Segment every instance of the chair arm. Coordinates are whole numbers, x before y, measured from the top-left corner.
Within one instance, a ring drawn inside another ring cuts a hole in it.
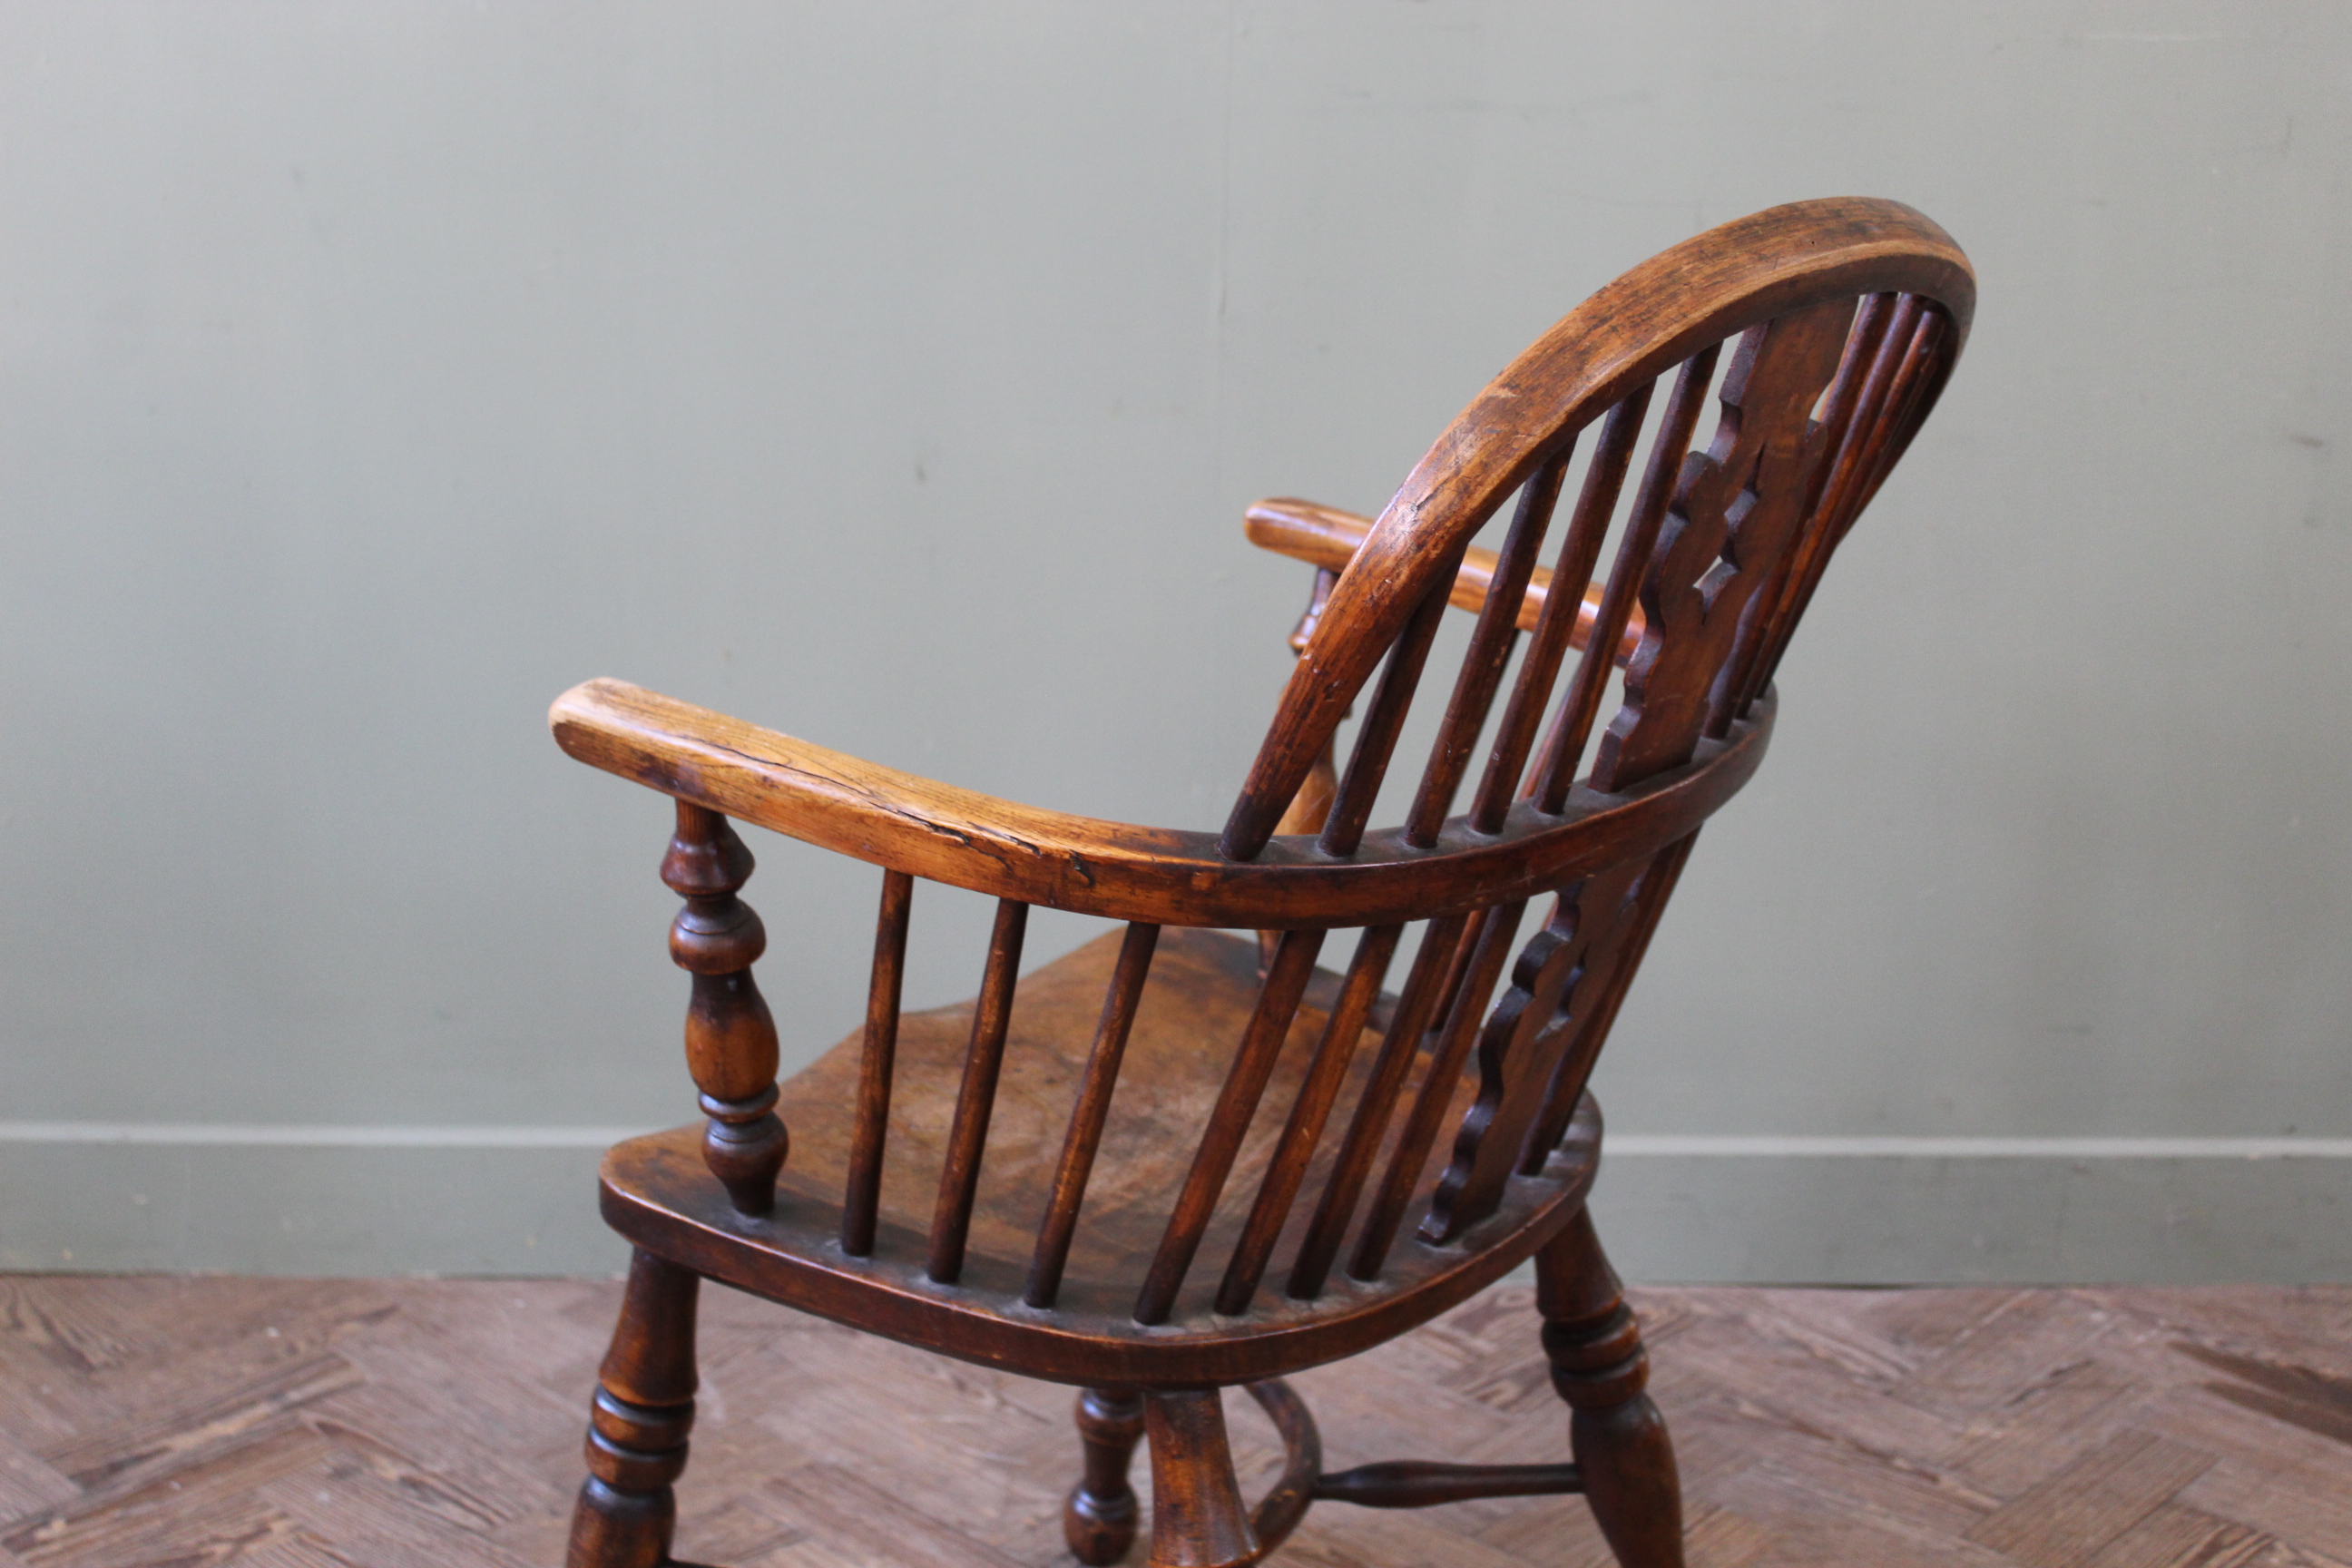
[[[1255,862],[1223,860],[1214,833],[1145,827],[1034,808],[884,767],[616,680],[595,679],[567,691],[551,707],[550,725],[560,746],[572,757],[664,793],[838,853],[982,893],[1118,920],[1228,929],[1357,926],[1395,922],[1535,893],[1672,840],[1695,827],[1744,783],[1762,753],[1772,711],[1769,697],[1726,742],[1703,742],[1697,760],[1618,796],[1573,792],[1563,817],[1544,817],[1521,801],[1496,837],[1470,834],[1458,818],[1441,832],[1438,857],[1402,843],[1400,829],[1370,834],[1356,856],[1343,862],[1319,854],[1309,838],[1276,839]]]
[[[1255,502],[1244,514],[1248,540],[1263,548],[1335,572],[1344,570],[1373,527],[1372,519],[1312,501],[1280,497]],[[1483,608],[1498,559],[1493,552],[1475,547],[1468,549],[1449,595],[1451,605],[1474,613]],[[1549,568],[1535,566],[1516,620],[1520,630],[1532,631],[1546,602],[1552,574]],[[1570,637],[1571,647],[1584,648],[1597,619],[1602,587],[1598,583],[1587,586]],[[1638,605],[1633,609],[1614,662],[1622,666],[1638,647],[1644,623]]]

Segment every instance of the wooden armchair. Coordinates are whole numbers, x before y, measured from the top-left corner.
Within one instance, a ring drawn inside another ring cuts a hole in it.
[[[1150,828],[1042,811],[895,772],[613,680],[590,681],[556,700],[551,723],[567,753],[675,797],[677,824],[662,876],[687,900],[669,940],[693,983],[685,1040],[706,1123],[619,1144],[603,1165],[603,1213],[636,1251],[595,1401],[569,1559],[574,1568],[651,1568],[667,1555],[693,1407],[696,1288],[704,1278],[944,1354],[1077,1387],[1083,1473],[1065,1515],[1071,1549],[1088,1564],[1119,1560],[1139,1526],[1129,1460],[1148,1436],[1155,1492],[1151,1563],[1246,1564],[1275,1550],[1316,1499],[1388,1508],[1533,1493],[1583,1492],[1621,1562],[1644,1568],[1682,1563],[1676,1469],[1633,1321],[1584,1210],[1601,1141],[1586,1079],[1701,826],[1756,770],[1773,721],[1772,672],[1831,553],[1925,419],[1964,342],[1974,297],[1968,261],[1937,226],[1899,204],[1843,198],[1783,206],[1716,228],[1631,271],[1549,330],[1451,424],[1376,521],[1298,501],[1254,507],[1250,537],[1318,568],[1293,677],[1222,834]],[[1324,1475],[1315,1423],[1282,1377],[1402,1334],[1533,1258],[1553,1383],[1570,1408],[1573,1460],[1500,1467],[1400,1462]],[[780,1088],[775,1029],[751,973],[765,936],[738,893],[753,868],[731,816],[883,868],[870,998],[863,1028]],[[1001,900],[973,1003],[902,1016],[898,997],[910,900],[919,878]],[[1367,831],[1378,791],[1448,603],[1478,617],[1403,823]],[[1238,1496],[1220,1397],[1238,1384],[1267,1410],[1287,1444],[1286,1473],[1254,1508]],[[1040,903],[1125,924],[1018,981],[1026,911]],[[1518,502],[1493,554],[1468,545],[1516,491]],[[1614,669],[1622,700],[1584,763]],[[1334,733],[1361,706],[1345,771],[1335,766]],[[1692,447],[1710,393],[1720,407],[1708,446]],[[1579,481],[1564,530],[1549,528],[1570,474]]]

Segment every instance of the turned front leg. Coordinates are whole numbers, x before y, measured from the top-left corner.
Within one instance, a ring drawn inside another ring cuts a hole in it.
[[[684,1034],[688,1060],[709,1122],[705,1139],[706,1160],[740,1214],[763,1215],[772,1207],[776,1179],[788,1152],[788,1132],[774,1111],[779,1046],[772,1018],[750,970],[765,950],[764,928],[754,911],[736,896],[754,868],[754,858],[722,814],[680,800],[677,804],[677,830],[662,865],[662,879],[687,902],[672,927],[669,948],[675,963],[693,974],[693,991]]]
[[[577,1499],[570,1538],[566,1568],[656,1568],[667,1563],[677,1511],[672,1487],[686,1464],[697,1384],[694,1337],[698,1276],[640,1250],[634,1255],[622,1310],[593,1401],[585,1452],[590,1474]]]
[[[1084,1454],[1083,1479],[1065,1504],[1065,1535],[1070,1549],[1080,1562],[1097,1568],[1118,1562],[1129,1552],[1139,1529],[1139,1505],[1129,1479],[1132,1456],[1146,1429],[1141,1395],[1127,1391],[1087,1389],[1080,1394],[1075,1414]]]
[[[1571,1408],[1570,1436],[1589,1506],[1619,1562],[1626,1568],[1684,1568],[1680,1491],[1675,1457],[1664,1419],[1645,1392],[1647,1364],[1637,1322],[1586,1215],[1582,1212],[1537,1255],[1539,1310],[1544,1321],[1542,1338],[1555,1389]]]

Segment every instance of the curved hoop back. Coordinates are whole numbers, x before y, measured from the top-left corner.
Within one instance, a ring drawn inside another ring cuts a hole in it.
[[[1325,855],[1349,857],[1359,847],[1465,550],[1516,489],[1521,499],[1403,832],[1409,845],[1435,847],[1516,645],[1519,607],[1580,434],[1601,426],[1561,549],[1540,618],[1473,801],[1469,826],[1492,836],[1517,794],[1557,816],[1575,779],[1619,642],[1640,603],[1641,639],[1625,669],[1625,701],[1594,756],[1591,787],[1613,794],[1689,761],[1702,736],[1721,736],[1762,691],[1832,551],[1930,410],[1964,343],[1974,303],[1973,272],[1942,228],[1908,206],[1883,200],[1836,198],[1777,207],[1717,227],[1626,273],[1556,324],[1480,393],[1415,467],[1328,595],[1219,843],[1227,859],[1255,859],[1377,667],[1386,661],[1318,842]],[[1658,384],[1672,378],[1590,638],[1538,752],[1535,738]],[[1736,343],[1718,393],[1723,416],[1706,451],[1689,449],[1723,345]]]

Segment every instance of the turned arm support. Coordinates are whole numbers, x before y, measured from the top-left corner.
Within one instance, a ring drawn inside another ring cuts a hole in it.
[[[1344,571],[1372,528],[1372,519],[1312,501],[1279,497],[1256,502],[1245,513],[1245,532],[1253,544],[1336,573]],[[1473,547],[1467,551],[1448,598],[1454,606],[1475,613],[1483,606],[1498,561],[1494,552]],[[1520,631],[1533,631],[1548,596],[1552,573],[1539,564],[1533,571],[1516,621]],[[1586,647],[1597,617],[1602,589],[1598,583],[1587,586],[1570,642],[1579,650]],[[1613,661],[1622,666],[1639,646],[1643,626],[1641,609],[1634,607]]]

